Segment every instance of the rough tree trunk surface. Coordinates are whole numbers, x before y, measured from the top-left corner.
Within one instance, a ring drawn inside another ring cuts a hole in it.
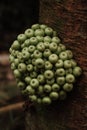
[[[67,47],[68,48],[72,50],[74,54],[74,56],[76,60],[83,70],[83,74],[82,75],[79,79],[74,90],[69,96],[66,101],[55,103],[48,107],[44,108],[40,108],[36,107],[37,108],[31,108],[31,109],[27,114],[26,121],[27,119],[27,126],[26,130],[87,130],[87,35],[87,9],[86,4],[87,6],[87,1],[85,0],[40,0],[40,23],[44,23],[50,26],[57,31],[62,40],[62,41]]]

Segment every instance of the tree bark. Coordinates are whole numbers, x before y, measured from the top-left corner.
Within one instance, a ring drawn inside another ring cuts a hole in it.
[[[35,107],[31,108],[29,112],[27,112],[26,120],[27,124],[26,130],[86,130],[87,128],[87,27],[87,9],[86,4],[87,6],[87,1],[85,0],[40,0],[40,20],[39,18],[40,23],[46,24],[50,26],[58,32],[58,36],[62,39],[63,45],[64,43],[67,47],[67,48],[72,50],[74,54],[74,57],[83,71],[83,73],[81,77],[80,77],[75,85],[75,89],[74,90],[68,97],[66,101],[53,103],[51,106],[44,108]]]

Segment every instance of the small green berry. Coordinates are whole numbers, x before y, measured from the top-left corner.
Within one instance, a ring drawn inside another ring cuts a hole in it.
[[[49,57],[49,61],[52,63],[56,63],[58,60],[58,56],[55,54],[51,54]]]
[[[63,85],[65,82],[65,77],[61,76],[62,77],[57,77],[56,81],[58,85]]]
[[[26,39],[26,38],[25,34],[20,34],[17,36],[17,40],[21,43],[23,43]]]
[[[18,66],[18,70],[21,72],[25,72],[27,68],[25,63],[20,63]]]
[[[33,79],[30,81],[30,85],[34,88],[37,88],[39,85],[39,81],[37,79]]]
[[[63,89],[67,92],[68,92],[72,91],[73,87],[73,84],[67,83],[65,83],[63,87]]]
[[[35,91],[29,84],[26,88],[26,90],[29,95],[33,95],[35,92]]]
[[[32,29],[28,29],[24,31],[26,32],[25,33],[26,37],[28,37],[29,38],[34,36],[34,30]]]
[[[67,69],[72,67],[71,61],[69,60],[65,60],[64,63],[64,68],[66,68]]]
[[[44,38],[44,42],[49,42],[49,44],[52,40],[50,36],[45,36]]]
[[[43,68],[44,66],[44,60],[40,58],[38,58],[37,60],[36,58],[35,65],[39,68]]]
[[[78,77],[79,76],[81,75],[82,71],[80,67],[79,66],[75,66],[77,67],[74,67],[73,72],[74,76]]]
[[[45,84],[44,87],[44,91],[48,93],[49,92],[51,91],[51,86],[49,84]]]
[[[42,29],[39,29],[35,30],[35,36],[44,36],[44,31]]]
[[[59,44],[61,40],[59,39],[61,38],[55,36],[52,38],[52,42],[54,42],[58,44]]]
[[[59,54],[59,58],[63,60],[67,60],[68,58],[68,56],[66,52],[64,51]]]
[[[37,78],[39,82],[39,83],[43,84],[45,81],[44,75],[40,74],[37,76]]]
[[[55,91],[59,91],[60,90],[60,86],[56,83],[55,82],[52,86],[52,90]]]
[[[20,90],[24,90],[25,88],[25,83],[21,81],[19,81],[17,85],[20,89]]]
[[[38,43],[38,41],[36,37],[31,37],[30,40],[30,44],[35,45],[39,44]]]
[[[61,100],[65,100],[67,96],[66,92],[62,90],[59,92],[59,99]]]
[[[30,45],[28,49],[29,52],[32,53],[35,51],[35,46],[34,45]]]
[[[49,48],[52,52],[55,52],[57,49],[57,43],[53,42],[51,42]]]
[[[46,27],[45,30],[45,34],[48,36],[52,36],[53,32],[53,29],[49,27]]]
[[[18,78],[22,77],[21,76],[21,74],[18,69],[15,69],[13,72],[15,77]]]
[[[50,98],[46,96],[47,97],[43,97],[42,102],[44,105],[48,105],[51,104],[51,99]]]
[[[33,65],[32,64],[28,64],[27,66],[27,70],[30,72],[33,71]]]
[[[48,57],[51,55],[51,51],[49,49],[45,49],[44,53],[43,51],[43,56],[47,58]]]
[[[75,82],[75,78],[74,75],[71,74],[67,74],[66,77],[66,82],[70,83],[74,83]]]
[[[35,30],[40,28],[40,25],[38,24],[34,24],[30,27],[34,30]]]
[[[63,68],[59,68],[58,70],[57,68],[55,74],[58,76],[64,76],[65,74],[65,70]]]
[[[63,67],[63,60],[59,59],[55,65],[56,68],[60,68]]]
[[[45,78],[48,79],[52,79],[54,76],[54,74],[52,70],[46,70],[44,73]]]
[[[27,84],[30,84],[31,78],[30,76],[26,76],[28,77],[24,77],[26,78],[24,79]]]
[[[20,45],[18,41],[16,40],[15,40],[12,45],[12,49],[17,50],[21,49],[20,48]]]
[[[58,92],[51,92],[50,95],[49,95],[52,100],[57,100],[59,96]]]
[[[45,64],[45,69],[48,70],[52,69],[53,66],[50,61],[46,61]]]

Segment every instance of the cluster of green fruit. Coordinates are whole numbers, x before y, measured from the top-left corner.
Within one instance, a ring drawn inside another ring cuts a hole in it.
[[[17,84],[21,91],[23,93],[28,95],[30,100],[33,102],[41,104],[49,104],[54,100],[61,99],[59,100],[64,100],[66,97],[68,92],[72,91],[74,82],[76,81],[76,77],[80,76],[81,74],[81,69],[73,58],[73,54],[71,50],[66,49],[66,46],[62,44],[60,38],[59,38],[54,30],[46,25],[42,24],[33,24],[30,29],[25,30],[24,34],[21,34],[17,36],[17,40],[14,41],[10,49],[9,48],[10,53],[9,60],[10,58],[11,68],[17,81]]]

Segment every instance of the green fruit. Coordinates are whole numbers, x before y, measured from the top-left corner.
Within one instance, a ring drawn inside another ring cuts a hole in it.
[[[15,40],[12,45],[12,49],[17,50],[21,49],[20,48],[20,45],[18,41],[16,40]]]
[[[48,79],[52,79],[54,76],[54,74],[52,70],[46,70],[44,73],[45,78]]]
[[[59,92],[59,99],[61,100],[65,100],[67,96],[66,92],[62,90]]]
[[[29,95],[33,95],[35,92],[35,91],[29,84],[26,88],[26,90]]]
[[[9,60],[11,64],[11,68],[16,79],[18,87],[20,88],[22,94],[26,95],[26,99],[28,96],[30,101],[35,103],[42,104],[46,105],[44,104],[50,105],[53,101],[58,99],[63,100],[67,97],[67,93],[71,92],[73,90],[74,86],[74,82],[75,82],[77,77],[81,75],[82,71],[81,69],[73,58],[73,54],[71,50],[66,49],[66,46],[62,43],[61,39],[57,36],[57,32],[55,31],[50,27],[44,24],[34,24],[29,28],[25,30],[24,34],[19,34],[16,39],[11,46],[9,50],[10,53]]]
[[[58,56],[55,54],[51,54],[49,57],[49,61],[52,63],[56,63],[58,60]]]
[[[65,82],[65,77],[61,76],[62,77],[57,77],[56,81],[58,85],[63,85]]]
[[[65,74],[65,70],[62,68],[56,69],[56,72],[55,72],[57,76],[64,76]]]
[[[48,70],[52,69],[53,65],[52,66],[51,62],[47,61],[45,63],[45,69]]]
[[[68,92],[72,91],[73,87],[73,84],[67,83],[65,83],[63,87],[63,89],[67,92]]]
[[[25,34],[20,34],[17,36],[17,40],[21,43],[23,43],[24,42],[26,38]]]
[[[52,86],[52,90],[55,91],[59,91],[60,90],[60,86],[56,83],[55,82]]]
[[[70,68],[72,67],[71,61],[69,60],[65,60],[64,63],[64,68],[67,68],[65,69]]]
[[[63,62],[60,58],[55,64],[56,69],[57,68],[59,68],[63,67]]]
[[[76,66],[73,70],[74,77],[75,76],[77,77],[81,75],[82,71],[80,67],[78,66]]]
[[[42,99],[42,103],[46,105],[52,104],[51,103],[51,99],[49,97],[45,97]]]
[[[18,66],[18,70],[21,72],[25,72],[27,68],[25,63],[20,63]]]
[[[37,79],[33,79],[30,81],[30,85],[34,88],[37,88],[39,85],[39,81]]]
[[[67,60],[68,58],[68,56],[66,52],[64,51],[59,54],[59,58],[63,60]]]
[[[49,42],[49,44],[52,40],[50,36],[45,36],[44,38],[44,42]]]
[[[40,25],[39,24],[35,24],[30,27],[34,30],[41,28],[40,27]]]
[[[35,30],[35,36],[44,36],[44,31],[42,29],[39,29]]]
[[[53,42],[51,42],[49,48],[52,52],[55,52],[57,49],[57,43]]]
[[[21,74],[19,70],[17,69],[16,68],[13,72],[15,77],[18,78],[22,77],[21,76]]]
[[[38,68],[43,68],[44,66],[44,60],[40,59],[42,58],[37,58],[39,59],[36,59],[35,64]]]
[[[67,74],[66,77],[66,82],[69,83],[74,83],[75,82],[75,78],[74,75],[70,74]]]
[[[31,37],[30,40],[30,44],[35,45],[39,44],[38,43],[38,41],[36,37]]]
[[[32,102],[37,102],[37,96],[35,95],[30,95],[29,97]]]
[[[49,27],[46,27],[45,29],[45,33],[47,36],[51,36],[53,33],[53,29]]]
[[[17,85],[20,89],[20,90],[24,90],[25,88],[25,83],[21,81],[19,81]]]
[[[46,92],[50,92],[51,90],[51,86],[47,84],[45,84],[44,87],[44,91]]]
[[[61,38],[55,36],[52,38],[52,42],[54,42],[58,44],[59,44],[61,40],[59,39]]]
[[[40,74],[37,76],[37,78],[39,82],[39,83],[43,84],[45,82],[45,78],[44,75]]]
[[[25,29],[25,33],[26,37],[28,37],[29,38],[34,36],[34,32],[33,29],[27,29],[26,31]]]
[[[51,92],[50,95],[49,95],[52,100],[57,100],[59,96],[58,92]]]

